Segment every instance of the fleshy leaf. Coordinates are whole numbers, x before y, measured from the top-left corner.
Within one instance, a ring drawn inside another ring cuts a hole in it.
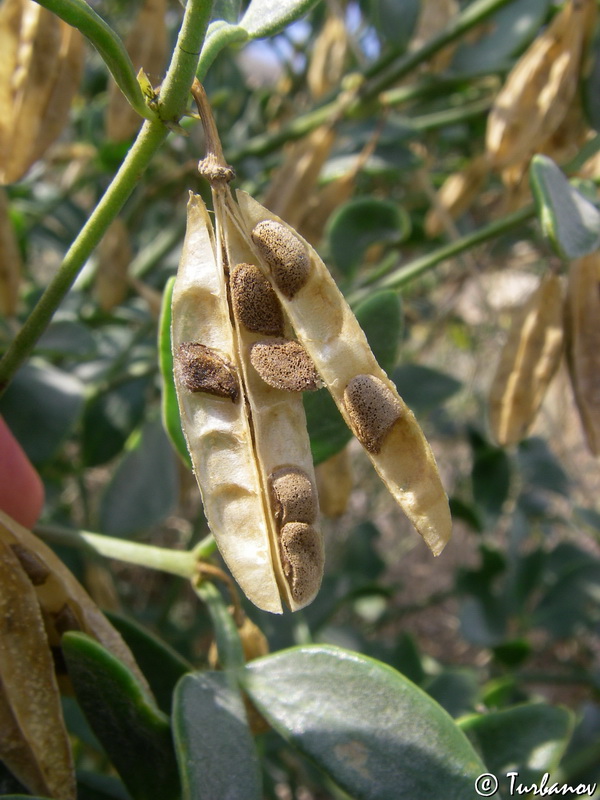
[[[530,178],[539,217],[543,231],[559,255],[568,260],[576,259],[595,251],[600,247],[600,213],[594,204],[577,190],[549,157],[537,154],[531,161]]]
[[[176,797],[180,788],[168,717],[157,708],[152,699],[130,670],[98,643],[81,633],[69,632],[63,637],[62,647],[69,672],[78,700],[92,729],[105,749],[124,782],[136,800],[153,800],[158,797]]]
[[[176,750],[179,761],[184,800],[213,800],[217,798],[235,798],[243,796],[244,800],[258,800],[262,797],[260,767],[251,732],[249,728],[241,695],[226,672],[206,672],[185,675],[177,686],[174,699],[173,727]]]
[[[279,0],[275,3],[271,0],[251,0],[249,5],[239,24],[244,29],[252,39],[268,37],[274,35],[306,13],[314,5],[316,0]]]
[[[240,677],[253,702],[272,725],[297,748],[312,759],[337,783],[354,798],[361,800],[396,800],[400,797],[422,800],[439,796],[441,786],[445,800],[462,800],[473,795],[474,780],[485,768],[464,735],[445,711],[421,690],[399,673],[382,663],[349,651],[328,646],[313,646],[286,650],[249,663]]]

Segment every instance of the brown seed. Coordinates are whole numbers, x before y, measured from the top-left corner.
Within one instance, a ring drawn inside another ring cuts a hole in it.
[[[314,365],[303,346],[298,342],[293,340],[277,339],[272,341],[258,342],[251,346],[250,359],[252,365],[267,384],[275,388],[291,392],[312,391],[321,387],[320,379]]]
[[[354,434],[369,453],[378,454],[388,433],[401,415],[401,407],[390,388],[382,380],[371,375],[358,375],[351,379],[344,392],[344,403]]]
[[[269,477],[275,516],[279,526],[285,525],[289,522],[313,523],[316,519],[318,507],[315,490],[309,477],[304,471],[296,467],[284,467],[272,473]]]
[[[216,396],[229,398],[235,403],[239,395],[239,386],[233,368],[220,356],[212,349],[196,342],[185,342],[180,345],[175,358],[175,369],[178,382],[191,392],[205,392]]]
[[[236,266],[232,272],[230,278],[231,292],[235,314],[248,330],[268,335],[283,336],[284,330],[284,321],[282,308],[271,285],[257,266],[243,263]]]
[[[311,267],[309,254],[304,244],[291,230],[281,223],[274,220],[263,220],[256,225],[251,234],[252,239],[264,260],[269,267],[276,285],[279,289],[288,299],[292,299],[307,282]]]
[[[50,574],[48,567],[30,550],[19,544],[12,544],[11,548],[31,582],[33,586],[40,586],[44,584]]]
[[[59,635],[72,630],[80,631],[82,627],[76,614],[72,608],[66,603],[65,603],[59,611],[52,615],[54,619],[54,626]]]
[[[303,603],[308,601],[314,596],[320,585],[324,561],[324,556],[321,537],[319,533],[308,524],[300,522],[292,522],[283,526],[280,536],[281,559],[285,576],[290,586],[292,597],[298,603]]]

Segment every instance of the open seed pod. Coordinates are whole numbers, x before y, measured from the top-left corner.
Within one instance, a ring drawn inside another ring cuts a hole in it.
[[[0,182],[6,184],[18,181],[57,138],[68,120],[68,111],[79,84],[83,68],[83,38],[78,31],[32,0],[5,0],[0,7],[0,125]]]

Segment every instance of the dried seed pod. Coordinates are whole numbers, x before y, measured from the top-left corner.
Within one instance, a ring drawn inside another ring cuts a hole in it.
[[[121,637],[59,558],[39,539],[0,510],[0,542],[9,548],[33,587],[40,607],[45,626],[47,639],[51,647],[59,647],[61,635],[65,625],[84,632],[93,637],[109,650],[135,674],[138,680],[151,694],[146,680]]]
[[[238,381],[240,401],[232,403],[203,392],[189,392],[181,380],[176,380],[182,423],[203,499],[205,513],[220,550],[233,575],[250,600],[262,609],[281,613],[281,594],[293,611],[311,601],[319,587],[321,575],[311,571],[312,584],[296,594],[284,570],[279,542],[279,527],[270,498],[269,476],[288,464],[306,474],[314,486],[314,474],[301,397],[267,385],[250,365],[249,352],[262,334],[252,330],[263,325],[245,324],[260,311],[256,303],[245,296],[252,284],[248,277],[253,258],[250,240],[231,224],[226,206],[229,201],[226,185],[214,190],[215,209],[218,225],[216,239],[205,207],[200,197],[191,195],[188,210],[188,229],[173,295],[172,336],[174,354],[193,337],[233,366]],[[242,265],[231,270],[231,283],[227,284],[228,265]],[[268,317],[272,321],[278,316],[271,306]]]
[[[179,384],[191,392],[204,392],[219,397],[224,397],[236,402],[239,396],[239,384],[234,372],[234,368],[213,350],[199,343],[193,342],[182,342],[174,355],[174,366]]]
[[[7,316],[15,316],[17,309],[18,297],[21,280],[22,266],[22,261],[14,229],[9,214],[8,200],[5,191],[0,188],[0,314]]]
[[[304,347],[298,341],[281,339],[276,339],[268,341],[261,341],[253,344],[250,351],[250,360],[253,367],[267,384],[276,388],[292,392],[312,391],[321,387],[321,382],[313,364]]]
[[[116,218],[111,224],[101,241],[98,250],[98,264],[95,278],[94,291],[100,306],[104,311],[109,311],[116,306],[121,304],[126,298],[129,286],[128,277],[128,269],[132,259],[132,251],[128,229],[121,218]]]
[[[314,589],[315,583],[320,583],[324,561],[321,535],[310,525],[300,522],[290,522],[283,526],[280,533],[280,543],[284,573],[289,584],[292,596],[296,603],[304,605],[314,596]]]
[[[457,0],[422,0],[417,25],[409,46],[410,51],[418,50],[444,30],[451,24],[454,17],[458,14],[460,7]],[[434,56],[423,65],[423,69],[429,72],[441,72],[447,68],[452,60],[457,45],[451,44],[437,51]]]
[[[68,119],[68,111],[80,81],[83,68],[83,38],[79,32],[49,11],[30,0],[5,0],[0,7],[0,51],[3,55],[0,70],[0,182],[6,184],[18,181],[58,137]]]
[[[561,282],[557,275],[550,274],[544,278],[537,289],[515,316],[490,389],[490,426],[495,440],[503,446],[515,443],[524,438],[533,424],[551,380],[559,366],[563,343],[563,299]]]
[[[444,229],[444,217],[446,216],[453,220],[458,219],[471,205],[481,190],[489,171],[489,164],[485,156],[480,156],[472,160],[467,168],[448,177],[437,193],[433,207],[428,212],[425,219],[425,229],[428,236],[437,237]]]
[[[498,169],[529,159],[558,127],[565,116],[577,89],[584,46],[593,25],[596,9],[595,0],[570,0],[532,44],[510,72],[490,112],[487,125],[486,146],[491,165]]]
[[[72,754],[62,714],[60,696],[55,674],[54,665],[36,592],[11,547],[2,536],[0,545],[0,756],[16,777],[33,793],[68,800],[75,800],[76,786]]]
[[[235,312],[241,323],[250,331],[279,337],[283,336],[284,328],[284,320],[282,308],[271,285],[258,268],[252,264],[237,264],[231,272],[230,281],[232,300]]]
[[[166,0],[144,0],[127,36],[125,44],[136,72],[141,69],[152,78],[153,83],[158,84],[165,68],[168,51],[168,29],[165,23],[165,16],[167,8]],[[132,138],[137,133],[143,121],[139,114],[133,109],[114,81],[110,78],[108,92],[108,103],[106,113],[106,136],[113,141],[120,141]]]
[[[571,263],[568,274],[566,316],[567,357],[572,386],[589,449],[596,456],[600,454],[600,334],[598,323],[600,312],[600,253],[596,252]]]
[[[329,16],[315,41],[307,72],[307,85],[314,99],[318,99],[334,88],[339,86],[345,72],[345,64],[349,49],[349,38],[347,29],[344,19],[339,16]]]
[[[432,452],[414,416],[398,395],[395,387],[378,364],[355,317],[317,253],[288,226],[245,193],[239,191],[237,195],[243,223],[257,245],[257,256],[261,261],[266,274],[271,276],[298,339],[304,346],[349,426],[358,431],[357,420],[364,421],[361,402],[350,402],[353,420],[346,404],[346,389],[350,385],[350,396],[354,398],[354,386],[360,387],[363,379],[352,385],[357,376],[368,376],[369,389],[360,389],[366,398],[368,391],[385,397],[388,408],[386,419],[397,416],[384,436],[372,431],[363,436],[363,443],[373,441],[380,452],[367,452],[380,476],[435,555],[439,554],[450,536],[451,524],[447,497],[443,489]],[[302,286],[289,295],[285,290],[285,264],[294,276],[300,272],[304,275]],[[271,264],[278,264],[276,278]],[[291,253],[298,261],[292,262]]]
[[[265,219],[258,223],[252,230],[251,236],[262,258],[270,268],[273,281],[282,294],[288,299],[292,299],[303,287],[309,279],[311,264],[307,250],[289,228],[273,219]]]

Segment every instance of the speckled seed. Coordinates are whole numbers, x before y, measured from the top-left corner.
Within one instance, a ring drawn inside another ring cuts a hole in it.
[[[387,434],[401,415],[401,407],[390,388],[380,379],[371,375],[359,375],[351,379],[344,392],[344,404],[352,425],[353,432],[369,453],[375,454],[379,453]]]
[[[232,298],[236,316],[248,330],[268,335],[283,336],[284,330],[284,320],[282,308],[271,285],[257,266],[244,263],[236,265],[231,273],[230,280]]]
[[[289,228],[274,220],[263,220],[256,225],[251,234],[252,239],[264,260],[270,269],[274,280],[278,288],[288,299],[292,299],[296,294],[307,282],[310,271],[310,256],[304,244]]]
[[[50,574],[48,567],[39,559],[35,553],[19,544],[10,544],[11,549],[19,561],[24,571],[27,575],[33,586],[40,586],[45,583]]]
[[[303,346],[299,342],[292,340],[279,339],[271,341],[258,342],[251,346],[250,357],[251,363],[263,380],[269,385],[275,388],[292,392],[311,391],[318,389],[322,385],[313,363]]]
[[[72,630],[78,631],[81,630],[81,625],[74,610],[66,603],[60,608],[60,610],[52,615],[54,620],[54,626],[59,635]]]
[[[179,347],[175,357],[175,372],[177,381],[192,393],[203,392],[221,397],[229,398],[235,403],[239,394],[238,382],[233,369],[226,361],[213,350],[197,342],[184,342]]]
[[[311,598],[316,592],[320,584],[323,569],[324,557],[321,538],[318,532],[308,524],[300,522],[292,522],[283,526],[280,535],[281,558],[285,576],[290,586],[292,597],[298,603],[303,603]]]
[[[317,515],[317,503],[315,490],[309,477],[304,471],[296,467],[284,467],[270,474],[269,480],[275,517],[279,526],[285,525],[289,522],[313,523]]]

